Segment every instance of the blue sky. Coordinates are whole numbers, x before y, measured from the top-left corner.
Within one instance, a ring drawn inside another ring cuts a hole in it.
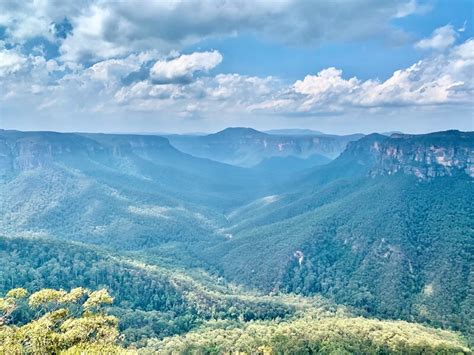
[[[412,42],[429,36],[434,29],[450,24],[457,28],[465,27],[465,31],[458,33],[460,43],[474,36],[473,1],[467,0],[419,2],[420,6],[427,6],[426,13],[422,14],[414,14],[389,21],[394,27],[407,31],[409,38],[404,42],[395,44],[387,42],[379,38],[367,38],[362,41],[327,42],[316,46],[285,46],[275,40],[266,41],[258,37],[244,34],[237,37],[206,40],[186,48],[187,52],[202,50],[218,49],[226,59],[218,68],[222,72],[261,76],[276,75],[291,80],[297,80],[308,74],[331,66],[342,68],[348,76],[355,76],[365,79],[376,77],[383,79],[388,78],[395,70],[409,66],[422,58],[425,54],[414,47]]]
[[[292,127],[311,128],[333,133],[365,132],[398,130],[415,133],[447,129],[473,130],[474,52],[473,2],[468,0],[406,1],[351,0],[317,1],[302,0],[256,1],[131,1],[113,2],[90,0],[67,3],[56,0],[46,0],[41,2],[0,2],[0,128],[30,130],[131,132],[156,131],[215,131],[230,126],[249,126],[261,129]]]

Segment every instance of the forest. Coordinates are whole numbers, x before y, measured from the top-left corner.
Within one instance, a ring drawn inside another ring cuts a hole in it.
[[[36,353],[34,346],[47,347],[53,353],[75,354],[84,351],[159,353],[222,353],[238,351],[249,353],[379,353],[469,353],[468,341],[458,334],[400,321],[385,321],[363,317],[364,312],[355,308],[341,306],[320,296],[305,297],[289,293],[267,295],[231,284],[202,272],[189,275],[178,270],[141,263],[88,246],[69,242],[66,249],[63,242],[16,238],[1,238],[1,258],[6,261],[0,267],[1,292],[4,296],[0,301],[0,308],[3,313],[0,335],[5,347],[0,349],[7,353],[20,346],[23,353]],[[49,339],[47,344],[42,340],[36,343],[34,337]]]

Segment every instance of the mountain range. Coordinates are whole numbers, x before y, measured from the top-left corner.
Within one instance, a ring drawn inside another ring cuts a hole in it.
[[[283,131],[261,132],[247,128],[229,128],[217,133],[199,136],[173,135],[166,136],[0,131],[0,235],[5,236],[6,257],[32,271],[35,266],[20,250],[44,247],[43,255],[49,250],[60,250],[61,242],[74,247],[78,255],[84,247],[94,260],[125,260],[130,264],[114,266],[129,275],[143,275],[148,286],[159,282],[177,303],[175,309],[163,299],[164,306],[130,306],[134,313],[176,311],[185,318],[187,314],[178,312],[191,299],[180,300],[184,295],[202,298],[185,286],[177,287],[176,278],[156,280],[156,274],[176,275],[171,270],[183,270],[188,284],[198,270],[201,278],[226,285],[213,290],[214,294],[229,293],[234,283],[268,298],[271,316],[260,315],[255,319],[274,319],[292,312],[278,298],[290,294],[307,299],[321,296],[330,304],[344,305],[356,315],[413,321],[462,332],[468,338],[473,336],[473,224],[474,132],[448,131],[413,136],[400,133],[338,136],[312,132]],[[81,275],[88,287],[116,285],[105,267],[96,283]],[[44,278],[43,287],[68,287],[58,275]],[[135,296],[130,293],[119,297],[122,315]],[[251,301],[236,317],[259,313]],[[58,271],[66,265],[68,254],[56,259]],[[3,290],[19,284],[5,278],[1,283]],[[138,342],[141,338],[136,327],[128,331]],[[135,272],[138,262],[148,265]],[[155,336],[167,335],[154,329]],[[198,324],[189,322],[188,330]]]
[[[201,136],[173,135],[167,137],[172,145],[182,151],[198,157],[208,158],[213,160],[238,166],[249,167],[256,165],[266,158],[290,156],[300,158],[308,158],[316,155],[332,159],[338,156],[344,149],[348,142],[361,138],[363,134],[356,134],[345,136],[326,135],[316,131],[280,130],[265,133],[249,128],[235,127],[237,128],[228,128],[222,131],[212,134]]]

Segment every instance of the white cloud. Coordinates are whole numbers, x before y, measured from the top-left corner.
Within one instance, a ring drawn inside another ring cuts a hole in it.
[[[338,93],[350,91],[357,82],[357,78],[351,78],[349,81],[342,79],[342,71],[333,67],[321,70],[317,75],[309,75],[304,78],[304,80],[299,80],[295,82],[294,87],[295,92],[308,95],[319,96],[328,92],[334,92]]]
[[[426,49],[443,50],[451,46],[455,43],[457,37],[457,33],[454,29],[452,25],[448,25],[435,29],[432,34],[429,38],[423,39],[416,43],[415,46],[420,49]]]
[[[26,62],[26,58],[14,50],[10,50],[3,48],[5,49],[0,49],[0,77],[10,75],[18,71],[23,67]]]
[[[168,61],[162,60],[157,61],[152,67],[150,72],[152,79],[160,83],[189,82],[192,80],[194,73],[199,71],[208,72],[222,62],[222,55],[217,51],[213,51],[211,52],[197,52],[187,55],[182,55],[177,58]]]
[[[210,75],[223,59],[219,51],[199,52],[177,55],[183,48],[206,39],[250,34],[260,38],[298,46],[317,45],[330,41],[363,40],[369,38],[396,39],[401,33],[389,23],[390,19],[427,11],[427,7],[414,1],[336,0],[329,2],[298,0],[269,1],[265,0],[221,1],[205,0],[169,1],[124,1],[80,0],[72,2],[55,0],[17,2],[0,1],[0,26],[6,27],[4,42],[0,41],[0,97],[3,119],[16,123],[20,111],[31,121],[41,118],[70,123],[70,127],[88,122],[95,126],[102,114],[110,114],[110,120],[103,123],[106,130],[120,117],[127,121],[150,119],[157,122],[180,120],[209,120],[218,125],[233,116],[239,124],[266,117],[270,119],[301,119],[308,116],[324,117],[334,113],[345,115],[355,121],[375,114],[398,117],[409,111],[416,115],[427,110],[450,112],[446,106],[472,110],[474,91],[474,40],[457,45],[458,35],[451,25],[436,29],[431,36],[418,42],[416,48],[433,50],[429,56],[410,66],[396,71],[386,80],[346,77],[340,69],[330,67],[290,83],[275,77],[259,77],[233,73]],[[39,37],[45,38],[57,46],[61,56],[52,59],[46,58],[48,46],[34,43]],[[60,26],[65,23],[72,25],[67,30]],[[36,48],[24,54],[30,44]],[[77,117],[80,123],[72,123],[73,117]]]
[[[79,110],[138,111],[166,112],[171,115],[181,116],[187,114],[206,116],[214,112],[250,114],[320,114],[377,108],[388,110],[393,107],[457,104],[471,104],[474,91],[474,81],[471,74],[474,69],[474,40],[469,40],[449,50],[418,62],[407,68],[395,71],[391,77],[384,81],[373,79],[363,81],[356,77],[344,78],[342,70],[334,68],[328,68],[289,85],[274,77],[259,77],[234,74],[202,75],[184,83],[183,78],[191,78],[198,69],[204,72],[214,67],[223,57],[217,52],[200,52],[180,56],[171,60],[158,60],[152,68],[147,67],[156,54],[144,53],[119,59],[104,60],[87,69],[80,68],[68,69],[53,60],[46,61],[42,56],[21,57],[17,54],[8,53],[10,59],[1,61],[5,65],[0,73],[8,73],[9,77],[4,76],[1,82],[4,95],[11,97],[22,97],[27,103],[29,92],[36,97],[33,101],[45,109],[58,109],[62,106]],[[124,79],[133,73],[151,71],[151,76],[124,83]],[[55,75],[59,71],[63,73],[58,79]]]
[[[120,17],[116,19],[113,10],[106,6],[102,6],[92,5],[91,7],[84,10],[77,16],[71,18],[73,29],[72,34],[63,41],[60,46],[61,59],[64,61],[70,61],[74,62],[83,60],[90,61],[97,61],[97,59],[112,58],[126,55],[133,52],[134,48],[130,47],[125,43],[120,43],[122,37],[116,38],[110,38],[108,26],[114,26],[115,30],[123,32],[118,36],[126,35],[126,29],[121,27],[127,25],[120,21]]]
[[[474,40],[469,40],[464,43],[451,49],[448,53],[439,55],[433,58],[422,60],[406,69],[396,71],[389,79],[382,83],[371,81],[366,82],[364,93],[359,100],[360,104],[371,106],[384,105],[429,105],[472,102],[472,88],[474,81],[472,75],[474,68]]]
[[[252,76],[248,76],[236,74],[219,74],[209,83],[209,87],[206,94],[211,98],[217,100],[225,100],[237,97],[242,101],[245,101],[251,98],[255,99],[257,97],[262,98],[275,92],[276,88],[281,87],[281,83],[277,79],[270,76],[263,78]]]
[[[233,74],[220,74],[214,77],[203,76],[188,84],[175,83],[163,84],[156,84],[149,80],[142,81],[120,89],[115,95],[114,99],[125,109],[133,111],[165,111],[171,113],[173,117],[196,116],[206,117],[217,112],[227,115],[231,113],[244,115],[252,111],[251,106],[275,94],[278,87],[282,87],[281,82],[277,79],[270,77],[263,78]]]
[[[52,41],[54,40],[51,25],[54,23],[62,21],[66,18],[71,18],[80,14],[83,9],[88,7],[91,2],[90,0],[62,1],[63,0],[41,0],[39,1],[0,1],[0,26],[5,26],[7,38],[13,42],[18,43],[24,43],[26,40],[37,37],[44,37]]]
[[[353,109],[388,108],[392,107],[438,105],[451,104],[471,104],[474,91],[474,80],[472,74],[474,70],[474,40],[468,40],[462,44],[453,48],[446,53],[420,61],[407,68],[395,71],[391,77],[382,82],[375,79],[363,81],[356,78],[344,79],[341,70],[333,68],[324,69],[316,75],[308,75],[302,80],[296,81],[290,90],[274,96],[270,99],[253,105],[253,110],[270,111],[284,113],[313,113],[342,112]]]
[[[43,0],[19,2],[0,1],[0,26],[5,26],[8,40],[17,43],[22,43],[31,38],[44,37],[60,45],[61,60],[75,62],[95,62],[100,60],[126,56],[131,53],[158,49],[162,54],[174,50],[181,50],[186,46],[213,37],[231,36],[242,33],[248,33],[293,45],[313,45],[332,40],[354,40],[370,38],[399,38],[401,31],[389,24],[391,18],[404,16],[419,11],[420,6],[412,0],[360,0],[348,1],[344,0],[324,1],[291,0],[275,1],[262,0],[216,1],[212,0],[162,1],[144,1],[140,0],[120,1],[82,0],[72,1]],[[59,38],[55,24],[61,23],[66,18],[72,26],[71,33],[65,38]]]
[[[91,78],[105,82],[115,82],[125,78],[127,76],[134,72],[139,71],[146,62],[156,59],[157,54],[153,52],[144,52],[139,54],[132,54],[127,57],[120,59],[110,59],[99,62],[93,65],[85,71]]]
[[[401,2],[397,12],[394,17],[397,18],[402,18],[410,15],[417,14],[422,14],[430,10],[431,10],[431,6],[428,4],[420,4],[415,0],[411,0],[407,2]]]
[[[469,104],[472,100],[474,80],[470,74],[474,68],[474,41],[469,40],[445,53],[418,62],[407,68],[395,71],[391,77],[384,81],[373,79],[363,81],[355,77],[345,79],[341,70],[334,68],[327,68],[314,75],[309,75],[291,85],[286,85],[278,79],[271,77],[263,78],[233,74],[220,74],[214,77],[204,76],[187,85],[183,85],[175,81],[162,86],[149,80],[138,82],[128,87],[121,88],[115,95],[115,99],[128,109],[153,110],[166,108],[169,112],[181,113],[184,107],[193,107],[193,111],[205,115],[211,112],[250,114],[279,114],[283,115],[343,113],[353,110],[364,110],[381,109],[388,110],[392,107],[414,107],[453,104]]]
[[[467,31],[466,30],[467,24],[467,20],[465,20],[462,26],[463,27],[458,28],[457,31],[462,33],[463,32]]]

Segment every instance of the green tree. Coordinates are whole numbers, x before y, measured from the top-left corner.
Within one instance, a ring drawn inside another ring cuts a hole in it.
[[[0,298],[0,354],[71,354],[90,353],[119,354],[132,352],[117,345],[119,335],[117,318],[106,314],[102,309],[103,305],[112,303],[113,299],[106,290],[91,291],[84,288],[76,288],[68,292],[63,290],[43,289],[28,296],[26,289],[18,288],[9,291],[4,298]],[[24,324],[15,324],[11,322],[13,312],[25,307],[26,307],[34,314],[32,319]]]

